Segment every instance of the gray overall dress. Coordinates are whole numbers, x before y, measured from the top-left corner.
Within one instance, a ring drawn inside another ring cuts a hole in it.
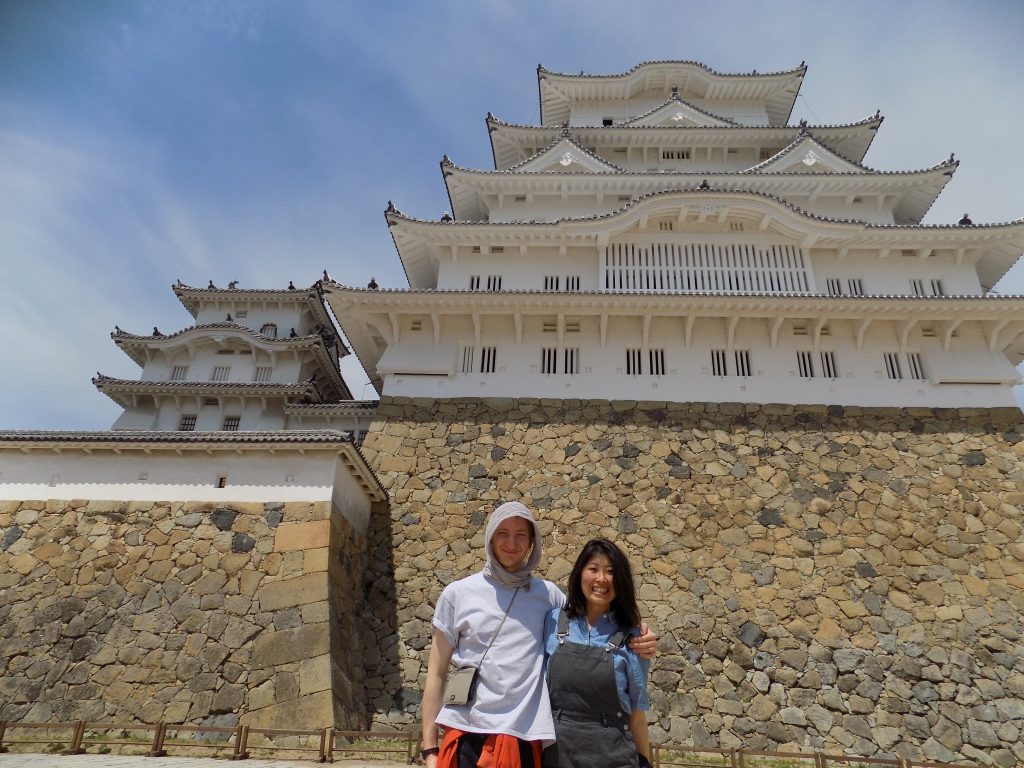
[[[630,730],[630,713],[624,710],[618,695],[611,653],[628,639],[628,632],[618,631],[602,646],[588,646],[567,641],[569,619],[563,610],[558,619],[558,650],[548,661],[549,691],[556,732],[556,744],[544,751],[543,768],[638,768],[638,758]]]

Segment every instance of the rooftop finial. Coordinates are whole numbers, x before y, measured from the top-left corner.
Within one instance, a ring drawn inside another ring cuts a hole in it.
[[[955,154],[956,153],[951,152],[948,162],[950,163],[954,162]]]
[[[563,137],[569,137],[569,121],[567,120],[562,123],[560,135]]]
[[[216,287],[212,280],[208,280],[208,289],[216,289]]]
[[[699,186],[698,189],[703,190],[709,190],[710,186],[707,180],[708,179],[704,179]]]
[[[808,124],[806,119],[801,119],[799,122],[800,135],[805,135],[808,131]]]
[[[331,280],[327,270],[325,268],[323,271],[323,275],[322,280],[327,281]]]
[[[288,290],[296,290],[296,288],[293,281],[291,279],[288,284]]]
[[[367,289],[377,291],[379,287],[375,279],[375,277],[371,277],[369,282],[367,285]]]
[[[234,320],[230,312],[226,314],[226,322],[230,322],[228,323],[234,322]]]
[[[228,283],[228,288],[231,289],[237,289],[238,283],[240,281],[234,280],[233,280]]]
[[[446,211],[442,215],[440,219],[442,222],[449,223],[453,221],[453,218],[450,212]]]
[[[958,223],[959,226],[973,226],[973,222],[969,217],[968,213],[965,212],[963,216]]]
[[[164,335],[159,331],[158,327],[154,326],[152,334],[155,337],[159,337]]]
[[[671,94],[672,98],[678,98],[679,95],[678,90],[678,86],[674,85],[672,86],[671,87]]]
[[[298,335],[294,327],[292,327],[289,334],[289,338],[296,338]]]

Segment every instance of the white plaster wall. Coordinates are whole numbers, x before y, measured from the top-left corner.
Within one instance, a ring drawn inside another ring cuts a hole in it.
[[[339,458],[335,460],[333,490],[331,498],[334,505],[359,534],[365,535],[368,531],[372,501],[369,496],[342,461]]]
[[[897,250],[885,258],[879,258],[879,251],[852,251],[843,259],[834,250],[812,250],[811,256],[818,287],[823,293],[826,289],[826,279],[831,278],[847,279],[851,277],[862,278],[865,294],[888,295],[913,295],[910,280],[914,278],[923,280],[926,293],[930,294],[930,279],[941,279],[946,295],[983,295],[975,265],[968,260],[958,265],[953,255],[942,251],[923,259],[916,256],[904,256]]]
[[[297,334],[303,335],[311,330],[308,315],[298,306],[291,307],[272,305],[260,306],[245,301],[204,304],[197,313],[196,324],[225,322],[228,312],[232,317],[232,321],[257,331],[266,323],[277,323],[279,337],[287,337],[291,328],[295,327]]]
[[[218,354],[216,345],[212,343],[172,351],[169,355],[158,349],[152,359],[145,364],[140,377],[143,381],[169,381],[175,365],[189,365],[186,381],[212,381],[213,369],[219,366],[228,366],[230,370],[227,381],[243,383],[253,382],[256,366],[269,366],[273,368],[270,381],[278,383],[293,383],[300,380],[300,363],[293,352],[274,353],[251,349],[238,343],[232,345],[233,354]],[[309,357],[310,353],[302,353],[302,357]]]
[[[539,318],[524,318],[524,343],[516,345],[511,320],[489,317],[483,325],[481,344],[498,347],[495,374],[464,374],[457,368],[452,376],[385,375],[384,394],[435,397],[577,397],[581,398],[808,403],[891,406],[987,407],[1013,405],[1011,387],[1020,377],[1003,355],[985,353],[980,332],[965,327],[946,353],[938,339],[923,338],[919,329],[911,334],[907,351],[921,353],[926,375],[932,370],[962,370],[966,379],[1003,382],[997,385],[964,384],[944,385],[907,379],[892,381],[886,377],[883,353],[900,351],[896,329],[888,323],[871,325],[862,348],[857,350],[851,323],[835,321],[815,351],[812,337],[793,335],[791,323],[782,328],[776,348],[771,350],[766,323],[749,319],[738,324],[733,349],[750,349],[752,377],[714,376],[711,372],[711,349],[727,347],[725,319],[700,319],[694,325],[691,346],[685,347],[682,320],[659,317],[650,324],[650,347],[665,349],[667,373],[662,376],[626,374],[625,350],[642,346],[642,330],[640,318],[610,318],[605,347],[600,345],[595,318],[582,318],[580,334],[567,334],[560,346],[556,335],[541,332]],[[579,348],[580,373],[574,376],[540,374],[541,350],[547,346]],[[834,350],[840,377],[805,379],[798,377],[797,349],[814,351],[815,366],[820,370],[819,350]],[[734,364],[731,349],[727,354],[730,371]],[[970,356],[971,366],[965,369],[960,362]],[[642,355],[645,372],[649,361],[645,350]],[[462,339],[472,344],[472,335]]]
[[[119,454],[104,450],[88,454],[76,452],[54,453],[42,450],[23,453],[10,450],[0,451],[0,499],[96,499],[118,501],[312,501],[332,499],[336,495],[335,486],[347,471],[333,452],[277,453],[246,452],[241,455],[218,450],[208,454],[190,452],[182,455],[160,452],[147,455],[140,450],[128,449]],[[227,488],[216,488],[218,478],[227,475]],[[351,493],[351,483],[346,479],[342,494]],[[359,510],[369,502],[356,498],[355,505]]]
[[[457,261],[446,260],[440,263],[438,273],[438,289],[469,290],[471,275],[481,275],[481,285],[485,287],[487,275],[502,275],[502,290],[542,290],[546,275],[560,275],[563,287],[566,276],[580,276],[581,290],[596,290],[599,263],[597,248],[567,248],[565,256],[561,256],[557,247],[532,247],[528,249],[525,257],[520,255],[518,246],[507,246],[504,253],[474,254],[460,253]]]

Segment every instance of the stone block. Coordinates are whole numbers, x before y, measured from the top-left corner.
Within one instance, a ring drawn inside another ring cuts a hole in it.
[[[332,667],[330,653],[319,656],[302,660],[299,667],[299,689],[302,696],[331,689]]]
[[[262,611],[274,611],[327,600],[329,583],[326,573],[321,572],[299,576],[294,578],[266,583],[257,591],[256,597]]]
[[[267,669],[320,656],[330,652],[328,623],[301,626],[295,629],[262,633],[256,638],[253,649],[252,667],[256,669]]]
[[[300,722],[304,728],[316,728],[331,727],[335,725],[334,720],[333,697],[331,691],[326,690],[298,698],[297,700],[277,703],[258,710],[245,713],[241,717],[241,723],[254,728],[293,728]]]
[[[276,528],[274,540],[274,551],[281,552],[329,547],[331,528],[329,520],[319,520],[308,522],[295,522],[283,523]]]

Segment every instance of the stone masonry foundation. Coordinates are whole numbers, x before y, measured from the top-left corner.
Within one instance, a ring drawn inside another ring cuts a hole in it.
[[[361,595],[366,543],[329,502],[211,504],[48,500],[0,503],[0,720],[131,721],[272,727],[364,727],[366,709],[359,633],[353,633],[355,604],[347,595]]]
[[[377,723],[404,724],[417,720],[433,607],[443,585],[480,568],[485,517],[503,500],[521,499],[538,514],[544,534],[544,576],[562,582],[583,542],[601,534],[625,547],[636,570],[643,613],[661,636],[661,652],[652,669],[650,726],[654,741],[773,749],[784,745],[944,761],[975,760],[1009,766],[1024,758],[1024,645],[1021,640],[1024,599],[1024,418],[1018,409],[970,410],[896,409],[518,399],[440,401],[386,397],[362,450],[391,497],[390,516],[378,515],[371,535],[365,621],[380,642],[367,648],[367,697]]]

